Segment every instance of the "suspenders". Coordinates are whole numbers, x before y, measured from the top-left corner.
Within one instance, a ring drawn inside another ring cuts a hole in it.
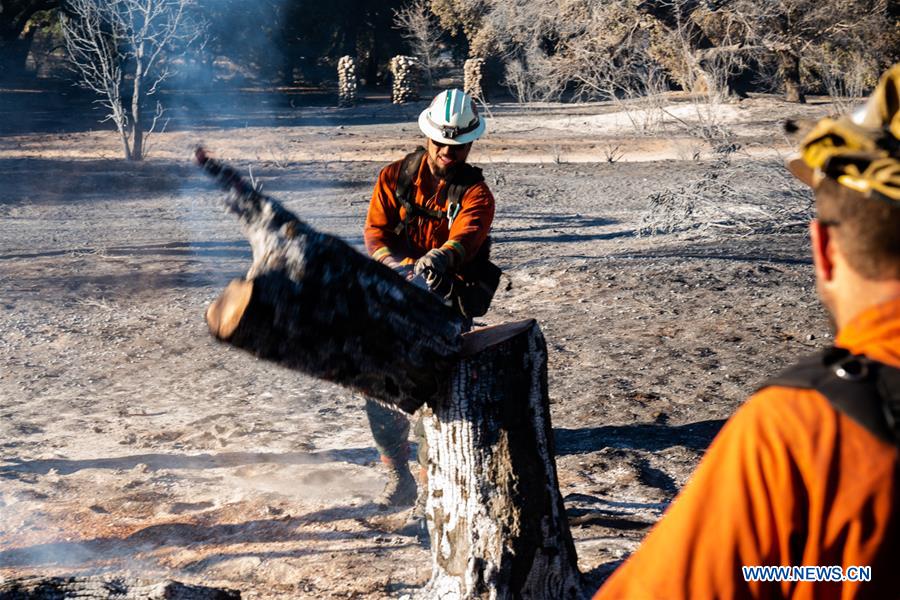
[[[853,355],[844,349],[832,347],[824,351],[803,360],[780,375],[766,383],[764,387],[773,385],[806,389],[814,389],[826,397],[834,408],[848,416],[879,438],[900,447],[900,370],[860,355]]]

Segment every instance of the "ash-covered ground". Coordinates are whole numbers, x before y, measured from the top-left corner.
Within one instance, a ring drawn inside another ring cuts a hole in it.
[[[115,135],[72,125],[48,103],[46,110],[0,139],[0,426],[0,575],[120,573],[239,588],[246,598],[388,598],[411,594],[430,576],[430,556],[415,538],[397,533],[407,514],[380,513],[371,501],[384,483],[360,401],[349,391],[280,368],[213,341],[202,318],[207,305],[250,265],[250,250],[235,221],[220,208],[220,195],[188,161],[190,145],[198,141],[263,182],[264,189],[314,226],[362,247],[362,223],[378,169],[419,143],[413,119],[419,107],[385,108],[372,102],[354,110],[279,107],[283,121],[206,122],[200,133],[185,124],[157,138],[157,149],[143,165],[118,161]],[[789,362],[829,341],[829,326],[816,300],[804,225],[796,217],[802,197],[777,164],[787,145],[776,129],[779,117],[824,113],[826,106],[799,108],[759,97],[727,108],[726,119],[740,148],[724,162],[708,143],[668,129],[655,138],[633,137],[610,106],[493,106],[488,137],[472,151],[471,162],[482,166],[497,200],[493,258],[506,272],[486,324],[536,317],[548,341],[550,386],[559,477],[588,590],[593,589],[637,545],[687,479],[720,426],[755,388]],[[638,236],[657,219],[676,224],[672,232]],[[694,194],[704,202],[690,214],[679,203]]]

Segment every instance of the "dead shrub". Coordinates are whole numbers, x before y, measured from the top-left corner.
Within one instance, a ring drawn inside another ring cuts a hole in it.
[[[724,150],[699,177],[685,184],[652,194],[648,198],[648,207],[641,217],[637,235],[643,236],[692,231],[712,235],[727,233],[741,235],[789,231],[806,226],[813,214],[813,195],[808,189],[790,175],[780,158],[734,162],[734,152]]]

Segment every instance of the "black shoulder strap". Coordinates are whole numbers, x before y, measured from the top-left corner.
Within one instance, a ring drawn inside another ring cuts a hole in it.
[[[481,169],[467,164],[463,164],[461,169],[454,178],[448,187],[447,196],[446,214],[451,225],[459,211],[462,199],[468,189],[484,180],[483,174]]]
[[[459,211],[462,199],[465,193],[471,186],[484,181],[481,169],[464,163],[454,178],[448,186],[446,194],[447,202],[445,211],[435,211],[414,203],[411,193],[413,182],[421,166],[425,153],[425,147],[418,146],[416,150],[405,157],[401,165],[395,192],[395,196],[405,211],[405,218],[396,228],[395,233],[399,234],[407,228],[410,220],[415,216],[423,216],[438,220],[442,220],[446,216],[451,225]]]
[[[423,216],[434,219],[440,219],[444,218],[444,212],[431,210],[417,204],[412,199],[412,184],[421,166],[425,153],[425,147],[418,146],[416,150],[406,156],[402,161],[394,196],[404,209],[404,218],[395,229],[395,233],[399,234],[407,229],[409,223],[413,217]]]
[[[833,407],[851,418],[882,440],[900,446],[900,370],[860,355],[853,355],[844,349],[832,347],[822,352],[804,359],[761,387],[778,386],[816,390],[828,399]]]
[[[406,155],[402,161],[395,191],[396,198],[405,206],[410,203],[409,195],[411,190],[412,183],[415,178],[425,154],[425,148],[419,145],[414,151]]]

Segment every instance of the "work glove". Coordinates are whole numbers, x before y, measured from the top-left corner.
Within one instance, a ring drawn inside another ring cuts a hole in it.
[[[396,272],[408,281],[412,281],[415,276],[414,269],[414,265],[410,264],[403,265],[399,263],[396,267],[392,267],[394,270]]]
[[[404,264],[400,261],[396,259],[394,255],[390,254],[387,254],[378,261],[387,266],[399,274],[407,280],[412,280],[415,275],[414,270],[414,264]]]
[[[421,275],[427,279],[431,276],[436,277],[441,277],[450,269],[454,266],[456,256],[452,250],[440,248],[436,248],[428,251],[425,255],[418,259],[415,264],[414,271],[416,275]]]

